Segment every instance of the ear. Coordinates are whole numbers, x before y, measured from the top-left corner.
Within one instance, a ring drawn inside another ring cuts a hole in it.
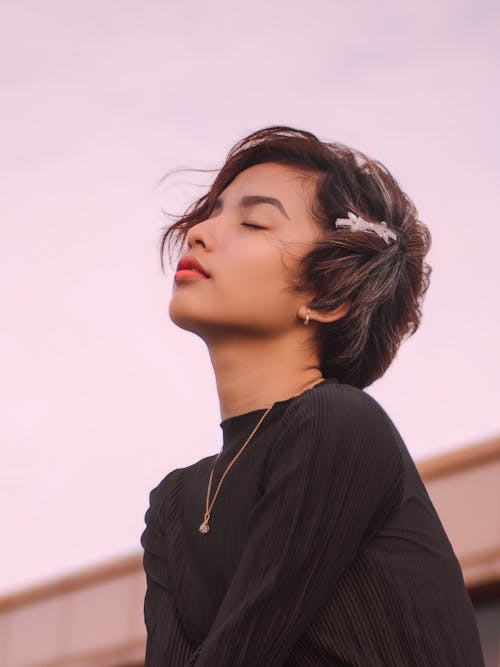
[[[313,320],[321,322],[330,322],[338,320],[345,316],[352,306],[352,302],[348,300],[336,308],[329,311],[318,311],[313,309],[309,309],[310,320]],[[301,305],[299,311],[299,315],[302,319],[306,319],[307,309],[307,305]]]

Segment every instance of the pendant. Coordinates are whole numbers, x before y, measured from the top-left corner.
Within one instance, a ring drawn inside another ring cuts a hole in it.
[[[198,531],[204,534],[208,533],[209,529],[209,525],[208,524],[205,520],[200,526]]]

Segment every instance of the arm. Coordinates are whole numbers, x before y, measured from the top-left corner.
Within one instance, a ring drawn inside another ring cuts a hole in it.
[[[363,539],[370,535],[401,499],[404,472],[400,450],[383,411],[368,395],[346,385],[336,388],[335,394],[305,394],[295,402],[285,416],[282,429],[270,452],[266,474],[265,491],[252,510],[247,543],[233,579],[207,636],[186,664],[190,667],[248,667],[255,665],[277,667],[284,664],[301,635],[333,591],[338,580],[354,559]]]
[[[144,615],[147,632],[147,639],[145,661],[145,667],[166,667],[166,665],[184,665],[195,649],[188,640],[174,604],[168,582],[168,570],[166,554],[166,545],[161,512],[162,508],[161,496],[159,491],[166,479],[150,492],[150,504],[145,515],[146,528],[141,536],[141,543],[144,549],[143,563],[147,581],[147,586],[144,602]]]

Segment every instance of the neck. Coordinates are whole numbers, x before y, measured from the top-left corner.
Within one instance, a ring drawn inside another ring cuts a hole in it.
[[[244,338],[240,336],[236,339],[220,341],[209,345],[209,351],[216,378],[216,382],[220,403],[222,420],[257,409],[270,407],[277,401],[285,400],[299,394],[324,380],[319,367],[319,361],[314,353],[304,347],[302,351],[297,347],[297,338],[283,339]]]

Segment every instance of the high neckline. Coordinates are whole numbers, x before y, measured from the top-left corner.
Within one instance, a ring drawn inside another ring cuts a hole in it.
[[[240,414],[229,417],[221,421],[219,425],[223,432],[225,438],[252,420],[257,420],[268,408],[264,406],[263,408],[259,408]],[[274,409],[280,406],[286,405],[294,399],[308,392],[314,391],[318,387],[327,384],[338,382],[338,378],[330,377],[304,391],[300,394],[289,397],[289,398],[280,400],[273,403],[271,414]]]

